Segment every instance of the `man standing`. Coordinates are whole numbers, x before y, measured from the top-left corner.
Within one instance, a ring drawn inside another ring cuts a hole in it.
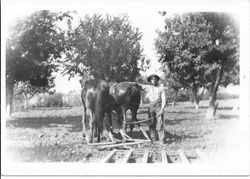
[[[148,77],[147,81],[151,83],[151,85],[147,85],[139,84],[146,93],[146,96],[149,100],[149,115],[153,120],[152,119],[152,124],[149,126],[151,139],[155,141],[157,137],[157,132],[158,134],[159,142],[164,143],[165,137],[165,130],[164,111],[166,104],[166,94],[164,88],[164,86],[159,84],[160,77],[155,74],[153,74]]]

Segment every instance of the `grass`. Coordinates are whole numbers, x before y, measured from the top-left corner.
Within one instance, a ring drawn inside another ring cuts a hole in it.
[[[56,162],[60,161],[75,162],[89,162],[100,157],[105,155],[108,151],[104,151],[100,152],[96,149],[91,148],[87,146],[81,132],[82,128],[81,119],[81,108],[49,110],[45,111],[37,110],[15,113],[12,120],[7,121],[7,138],[9,142],[6,150],[9,156],[17,161],[32,162],[36,161],[43,162]],[[167,139],[166,144],[161,145],[156,142],[154,145],[150,144],[145,144],[144,148],[148,148],[150,151],[167,150],[175,150],[179,149],[188,150],[192,150],[196,148],[200,148],[207,152],[214,152],[224,147],[227,136],[233,125],[239,120],[238,111],[232,111],[235,104],[238,103],[238,99],[232,99],[228,100],[219,100],[219,105],[216,120],[211,121],[205,119],[205,115],[208,104],[208,101],[201,101],[200,105],[200,109],[196,110],[191,102],[179,102],[173,109],[170,104],[166,110],[165,115],[166,123]],[[136,138],[143,138],[137,127],[130,135]],[[148,114],[138,114],[138,119],[144,119]],[[148,126],[144,126],[146,130]]]

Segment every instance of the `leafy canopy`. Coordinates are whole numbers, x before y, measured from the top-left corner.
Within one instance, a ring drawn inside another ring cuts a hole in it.
[[[93,76],[98,79],[104,79],[109,81],[113,80],[117,81],[130,80],[134,80],[139,74],[139,70],[143,68],[145,60],[144,56],[142,54],[142,49],[139,42],[141,39],[142,35],[137,28],[132,27],[127,16],[115,17],[107,15],[104,17],[95,13],[95,15],[91,16],[86,15],[83,19],[81,19],[78,27],[74,28],[69,27],[70,30],[66,37],[67,41],[67,50],[65,59],[62,62],[65,70],[64,73],[73,76],[77,74],[81,76]],[[138,64],[142,64],[140,68]]]
[[[70,17],[65,13],[57,13],[44,10],[42,11],[38,11],[32,14],[28,17],[22,20],[19,20],[11,29],[9,37],[7,38],[6,47],[6,72],[7,82],[16,83],[20,81],[28,81],[32,85],[38,87],[53,86],[53,79],[52,72],[57,70],[57,66],[53,61],[54,59],[61,58],[62,52],[64,51],[63,40],[63,34],[61,30],[58,26],[58,22],[62,20],[65,17]]]
[[[165,31],[158,31],[158,37],[155,42],[155,44],[158,54],[160,54],[160,62],[168,68],[169,72],[173,74],[173,80],[178,82],[185,88],[191,88],[197,91],[198,88],[204,86],[214,86],[217,78],[220,67],[223,66],[223,77],[219,84],[227,85],[232,82],[237,83],[239,69],[238,68],[238,45],[239,47],[237,28],[235,27],[231,15],[220,13],[187,13],[189,14],[176,15],[172,18],[166,18],[165,23]]]

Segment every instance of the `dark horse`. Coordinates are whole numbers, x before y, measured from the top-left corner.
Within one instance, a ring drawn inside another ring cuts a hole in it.
[[[87,143],[93,143],[93,139],[95,130],[96,130],[97,136],[97,141],[100,142],[100,136],[103,129],[103,122],[105,114],[106,113],[110,113],[111,111],[110,104],[112,104],[112,99],[109,94],[109,85],[105,81],[99,80],[90,80],[83,83],[81,80],[80,82],[82,86],[81,96],[83,105],[82,126],[83,124],[83,135],[85,132]],[[111,140],[113,140],[113,138],[110,130],[110,126],[106,126],[109,133]],[[87,121],[87,117],[89,118],[88,123]],[[108,121],[106,124],[109,125]],[[86,129],[89,128],[89,130]]]
[[[142,88],[137,84],[132,82],[121,82],[112,86],[111,85],[110,93],[114,100],[115,104],[112,108],[117,112],[118,116],[118,122],[120,125],[123,124],[123,129],[125,133],[126,131],[126,122],[127,124],[126,115],[126,111],[129,109],[131,112],[132,120],[130,121],[137,121],[137,112],[140,105],[141,97],[141,92]],[[130,124],[130,131],[132,131],[134,127],[134,124]],[[144,134],[147,134],[143,131],[142,131],[144,135],[148,140],[148,137]]]

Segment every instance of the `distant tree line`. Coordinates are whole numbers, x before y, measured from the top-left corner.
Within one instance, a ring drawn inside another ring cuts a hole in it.
[[[33,109],[42,108],[46,108],[65,107],[79,107],[83,104],[81,102],[80,95],[77,93],[67,93],[69,94],[55,93],[51,94],[45,93],[41,93],[34,96],[28,101],[25,103],[24,104],[25,99],[24,96],[20,95],[15,95],[14,98],[14,103],[13,105],[14,111],[23,111]]]

